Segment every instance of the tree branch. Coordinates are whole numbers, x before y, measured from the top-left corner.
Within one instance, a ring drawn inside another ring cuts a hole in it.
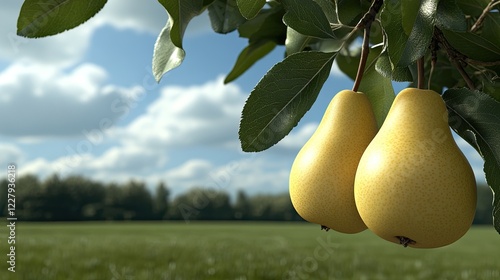
[[[495,5],[500,4],[500,1],[491,0],[487,6],[484,9],[481,15],[480,16],[471,28],[470,32],[476,32],[481,26],[488,13],[492,10]]]
[[[461,63],[467,63],[467,57],[455,49],[447,40],[442,32],[435,26],[434,32],[434,36],[438,42],[442,45],[446,52],[450,60],[454,65],[457,69],[470,89],[473,90],[476,88],[472,80],[464,69]]]

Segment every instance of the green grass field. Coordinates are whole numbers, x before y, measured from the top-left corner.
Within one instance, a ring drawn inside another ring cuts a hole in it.
[[[356,279],[500,279],[500,236],[491,228],[473,228],[458,242],[440,249],[419,249],[405,248],[385,241],[366,231],[360,234],[352,235],[320,231],[319,226],[303,223],[239,223],[235,222],[215,223],[137,223],[22,223],[17,226],[16,247],[16,273],[7,272],[7,229],[1,229],[1,247],[3,258],[0,275],[0,279],[34,279],[38,280],[119,279],[129,280],[142,279]]]

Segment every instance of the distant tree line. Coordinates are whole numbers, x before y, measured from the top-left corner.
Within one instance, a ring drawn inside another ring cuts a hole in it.
[[[193,188],[171,199],[169,188],[162,181],[158,184],[153,192],[149,191],[144,182],[130,181],[122,184],[114,183],[102,183],[79,176],[72,176],[64,178],[54,175],[44,180],[39,180],[36,176],[26,175],[17,178],[15,191],[16,201],[16,216],[19,220],[28,221],[81,221],[104,220],[258,220],[281,221],[302,221],[295,211],[287,194],[249,196],[241,190],[232,201],[228,193],[221,191],[202,188]],[[8,215],[7,195],[7,181],[2,179],[0,191],[0,216]]]
[[[223,191],[197,187],[189,190],[171,199],[170,190],[165,183],[159,182],[153,193],[147,189],[146,183],[132,180],[126,183],[102,183],[80,176],[72,176],[64,178],[54,175],[44,180],[39,179],[31,174],[16,178],[16,217],[23,221],[83,221],[106,220],[253,220],[280,221],[302,221],[292,206],[288,193],[274,195],[264,194],[249,196],[243,191],[239,191],[234,199],[230,198],[229,194]],[[478,189],[478,204],[474,224],[492,224],[492,195],[490,189],[481,185]],[[3,217],[8,215],[7,195],[7,182],[4,178],[0,183],[0,213]]]

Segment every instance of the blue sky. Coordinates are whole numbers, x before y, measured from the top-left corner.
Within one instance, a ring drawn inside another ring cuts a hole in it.
[[[221,83],[247,42],[235,34],[223,35],[212,33],[206,14],[196,19],[189,25],[184,42],[187,55],[183,65],[163,77],[161,84],[156,84],[151,73],[151,59],[155,40],[167,20],[166,13],[157,1],[111,0],[99,14],[78,28],[52,37],[34,40],[25,39],[15,36],[17,17],[22,1],[5,1],[0,12],[0,117],[0,165],[16,162],[20,174],[32,173],[44,177],[57,173],[63,176],[81,174],[97,180],[123,182],[133,178],[144,181],[153,187],[162,180],[177,194],[193,186],[213,187],[232,193],[240,188],[252,193],[270,192],[275,193],[287,191],[289,169],[296,154],[313,132],[331,98],[340,90],[352,87],[352,82],[334,69],[316,103],[290,135],[272,149],[256,154],[244,154],[240,149],[237,135],[240,113],[248,94],[268,69],[283,58],[283,48],[278,48],[236,81],[226,86]],[[458,143],[472,164],[478,180],[483,181],[481,158],[464,142],[459,139]]]

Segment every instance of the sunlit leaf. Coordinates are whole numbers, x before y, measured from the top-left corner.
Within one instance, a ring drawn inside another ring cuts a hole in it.
[[[169,18],[167,24],[158,37],[155,45],[153,57],[153,72],[155,79],[159,82],[164,74],[180,65],[185,57],[185,52],[182,47],[182,42],[185,31],[190,21],[196,16],[200,14],[203,10],[205,1],[201,0],[184,1],[178,0],[174,1],[162,0],[158,0],[164,7],[167,11]]]
[[[204,5],[204,0],[192,0],[188,1],[178,0],[158,0],[160,4],[162,4],[166,10],[169,16],[169,20],[172,22],[171,27],[170,34],[171,40],[176,47],[182,48],[182,40],[186,29],[189,23],[193,18],[197,16],[203,11]]]
[[[172,41],[170,36],[171,30],[171,20],[169,20],[167,24],[161,32],[157,39],[154,49],[153,60],[152,64],[153,72],[155,79],[159,82],[164,74],[169,71],[177,67],[181,64],[184,59],[185,55],[185,51],[181,48],[177,47]]]
[[[406,42],[404,51],[398,63],[398,66],[404,67],[414,62],[426,53],[430,44],[433,35],[437,8],[439,0],[422,0],[413,28]]]
[[[457,6],[456,0],[441,0],[438,5],[437,13],[436,18],[436,22],[437,26],[443,29],[451,30],[457,32],[467,32],[467,24],[465,15],[458,5]]]

